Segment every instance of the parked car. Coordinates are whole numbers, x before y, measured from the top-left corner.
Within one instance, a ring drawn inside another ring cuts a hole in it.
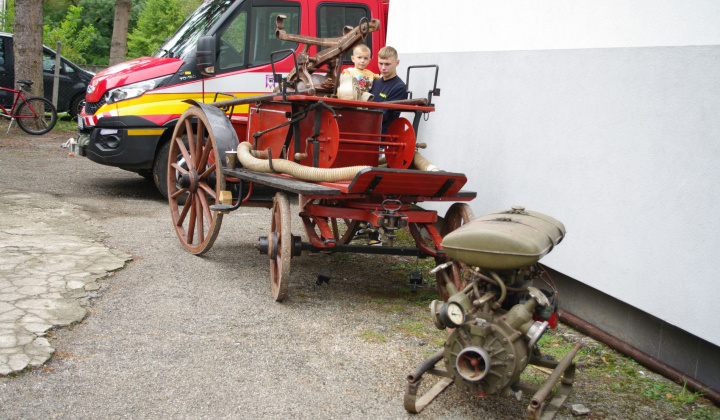
[[[85,98],[86,89],[94,74],[83,69],[61,56],[61,66],[59,76],[58,102],[56,107],[58,112],[67,112],[73,117],[77,116]],[[0,32],[0,87],[14,88],[14,68],[13,35],[8,33]],[[52,101],[53,89],[53,81],[55,69],[55,51],[43,45],[44,97]],[[0,91],[0,102],[4,107],[12,106],[13,94],[6,91]]]

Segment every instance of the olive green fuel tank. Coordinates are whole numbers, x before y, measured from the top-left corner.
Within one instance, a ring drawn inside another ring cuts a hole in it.
[[[566,232],[563,224],[556,219],[538,212],[527,211],[522,207],[513,207],[511,210],[493,213],[482,216],[446,235],[442,241],[442,246],[449,257],[469,265],[491,270],[506,270],[526,267],[538,261],[563,239]]]

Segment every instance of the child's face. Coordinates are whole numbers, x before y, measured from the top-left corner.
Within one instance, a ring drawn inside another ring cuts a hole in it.
[[[351,59],[355,66],[355,68],[362,70],[366,68],[369,63],[370,59],[370,55],[368,53],[359,51],[354,51]]]

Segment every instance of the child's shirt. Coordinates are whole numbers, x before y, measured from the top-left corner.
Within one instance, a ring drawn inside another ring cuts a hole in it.
[[[363,91],[369,92],[372,86],[372,83],[374,79],[380,78],[380,76],[367,69],[359,69],[352,67],[354,68],[348,68],[343,71],[342,74],[349,74],[353,76],[358,80],[360,88]]]

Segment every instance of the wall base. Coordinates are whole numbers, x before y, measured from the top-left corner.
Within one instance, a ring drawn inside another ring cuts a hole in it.
[[[708,397],[719,403],[718,398],[712,398],[712,394],[720,397],[720,347],[706,341],[638,309],[550,268],[546,267],[556,284],[560,294],[560,307],[581,320],[616,338],[637,350],[667,365],[680,373],[694,379],[702,385],[709,387]],[[584,331],[591,336],[593,331]],[[604,341],[602,337],[593,337]],[[637,357],[636,353],[630,356]]]

